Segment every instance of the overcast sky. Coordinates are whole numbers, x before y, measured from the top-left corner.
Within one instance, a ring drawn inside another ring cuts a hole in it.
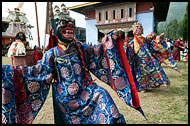
[[[24,2],[24,4],[22,8],[19,10],[26,13],[26,16],[29,21],[29,25],[30,24],[35,27],[31,29],[31,32],[33,37],[33,41],[29,41],[30,45],[30,46],[34,47],[34,45],[36,45],[38,46],[37,28],[36,21],[35,6],[34,2]],[[37,2],[38,20],[39,29],[40,39],[40,44],[41,46],[44,45],[45,35],[45,30],[46,12],[46,2]],[[76,25],[77,27],[81,27],[86,28],[85,19],[84,20],[85,16],[84,15],[71,11],[70,12],[70,16],[76,20]],[[2,2],[2,15],[3,17],[7,17],[9,13],[8,12],[7,10],[10,9],[10,10],[14,10],[15,6],[16,8],[19,2]],[[53,2],[53,7],[56,5],[60,6],[63,3],[68,7],[74,6],[86,3],[89,3],[87,2]],[[47,37],[46,35],[46,47],[47,45],[48,35]]]

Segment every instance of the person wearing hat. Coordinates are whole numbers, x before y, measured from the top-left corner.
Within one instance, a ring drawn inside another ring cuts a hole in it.
[[[156,36],[156,33],[152,32],[152,33],[146,36],[146,39],[147,37],[150,41],[150,45],[149,48],[152,55],[157,59],[161,66],[162,63],[164,63],[170,67],[178,72],[180,72],[174,59],[173,60],[173,56],[172,53],[170,49],[168,49],[168,46],[166,42],[163,38],[164,38],[164,34],[163,32],[160,36]]]
[[[50,84],[52,86],[53,104],[55,124],[103,124],[126,123],[122,114],[120,114],[114,102],[108,92],[103,88],[97,85],[91,77],[90,72],[102,81],[109,85],[118,95],[124,103],[141,112],[145,116],[141,108],[138,95],[127,59],[123,47],[122,39],[117,34],[113,32],[103,38],[101,43],[94,46],[78,42],[74,39],[75,29],[75,20],[70,17],[64,7],[62,5],[63,9],[58,12],[59,8],[56,8],[56,13],[51,20],[52,29],[50,34],[49,45],[45,48],[49,50],[45,52],[42,59],[38,61],[37,65],[31,67],[23,66],[19,66],[13,67],[9,65],[3,65],[2,68],[2,117],[3,123],[11,124],[15,123],[26,124],[31,124],[41,109],[44,103],[50,88]]]
[[[169,84],[170,82],[168,78],[163,69],[159,63],[159,62],[151,53],[150,49],[152,41],[151,41],[146,38],[145,38],[142,36],[143,32],[143,28],[140,22],[136,22],[132,27],[133,28],[133,32],[134,40],[129,43],[128,54],[128,58],[131,68],[134,80],[135,80],[135,84],[137,88],[138,91],[146,91],[151,88],[156,87],[158,87],[163,84]]]

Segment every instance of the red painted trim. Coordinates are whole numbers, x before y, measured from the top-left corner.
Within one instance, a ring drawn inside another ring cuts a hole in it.
[[[97,26],[102,26],[100,25],[104,26],[102,25],[107,25],[120,24],[129,23],[133,22],[137,22],[137,20],[132,20],[134,21],[130,21],[120,22],[112,23],[100,24],[94,24]]]
[[[2,38],[4,38],[11,39],[9,38],[15,39],[15,36],[2,36]]]

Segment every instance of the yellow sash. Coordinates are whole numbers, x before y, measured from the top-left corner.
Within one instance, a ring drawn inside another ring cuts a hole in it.
[[[58,43],[58,44],[64,51],[68,49],[69,48],[69,44],[66,48],[65,46]]]
[[[140,47],[140,46],[136,39],[134,37],[134,52],[135,54],[139,51]],[[143,37],[141,37],[137,36],[137,38],[141,41],[142,45],[144,44],[143,41]]]

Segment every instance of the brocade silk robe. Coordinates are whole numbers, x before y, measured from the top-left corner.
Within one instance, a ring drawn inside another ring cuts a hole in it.
[[[137,50],[134,49],[134,40],[129,43],[128,55],[128,59],[131,67],[131,71],[132,71],[135,83],[136,86],[138,91],[146,90],[152,87],[158,86],[164,84],[169,84],[170,82],[168,78],[160,64],[158,59],[151,53],[150,49],[151,43],[152,42],[145,38],[140,39],[142,40],[139,39],[140,45],[138,45],[139,49]],[[137,42],[136,44],[138,44]]]
[[[131,90],[126,72],[124,71],[116,48],[115,41],[110,35],[107,37],[105,42],[95,46],[91,46],[77,42],[84,55],[84,61],[86,65],[87,73],[87,86],[84,85],[85,72],[79,55],[75,48],[74,44],[70,44],[69,48],[64,51],[59,46],[55,47],[56,51],[56,58],[54,52],[54,48],[52,48],[44,54],[42,60],[38,61],[37,65],[31,67],[23,66],[19,66],[13,67],[9,65],[2,65],[2,123],[12,124],[14,123],[31,124],[42,107],[45,101],[51,85],[52,85],[54,113],[55,121],[56,124],[64,123],[71,124],[102,124],[125,123],[125,119],[119,112],[114,102],[107,91],[103,88],[97,85],[92,79],[90,75],[90,71],[98,78],[113,88],[117,93],[123,102],[134,108],[140,108],[140,106],[135,107],[133,104],[136,99],[132,99],[132,92],[136,92],[136,87],[134,86]],[[57,80],[55,83],[51,83],[56,70]],[[54,62],[56,59],[57,63]]]
[[[152,55],[154,55],[158,60],[160,64],[164,63],[169,66],[173,69],[177,71],[178,72],[180,72],[176,63],[173,57],[173,55],[170,49],[169,50],[167,44],[164,40],[160,40],[162,41],[156,39],[156,40],[150,42],[149,47]]]

